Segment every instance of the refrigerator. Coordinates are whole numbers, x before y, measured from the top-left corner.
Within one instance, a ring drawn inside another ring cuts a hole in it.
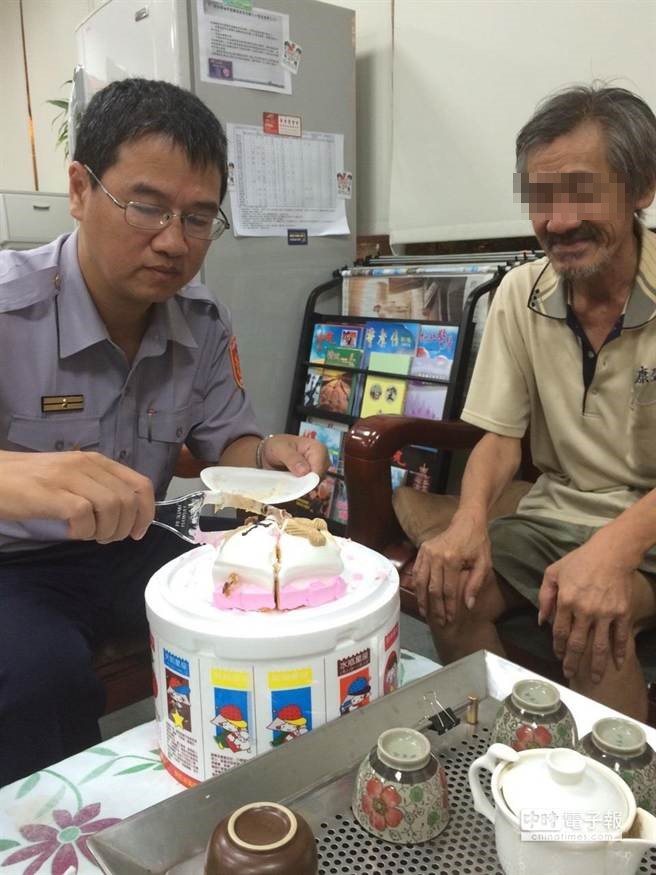
[[[298,118],[303,132],[323,132],[343,137],[343,166],[335,169],[354,173],[351,197],[343,199],[348,233],[309,235],[305,244],[296,236],[236,236],[231,229],[211,245],[200,277],[231,312],[240,355],[245,386],[253,402],[260,426],[265,433],[284,431],[306,299],[314,287],[330,279],[334,270],[351,265],[355,257],[355,12],[315,0],[264,0],[263,8],[253,7],[252,12],[288,15],[289,39],[303,50],[297,72],[288,74],[291,93],[227,84],[219,78],[207,81],[207,40],[205,10],[216,11],[226,7],[240,8],[242,16],[250,14],[250,0],[109,0],[88,16],[76,29],[77,68],[71,110],[81,110],[93,93],[109,81],[131,76],[169,80],[195,93],[225,125],[264,127],[265,112]],[[234,226],[229,193],[222,206]],[[326,310],[337,309],[337,299],[326,301]]]

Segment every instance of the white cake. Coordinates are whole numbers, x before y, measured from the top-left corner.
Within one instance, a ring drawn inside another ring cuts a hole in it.
[[[340,547],[328,530],[324,520],[292,518],[285,520],[281,527],[273,517],[267,517],[262,520],[248,524],[228,533],[219,543],[213,567],[214,591],[213,604],[220,609],[261,610],[290,610],[306,606],[314,607],[340,598],[347,586],[341,576],[344,567],[340,554]]]

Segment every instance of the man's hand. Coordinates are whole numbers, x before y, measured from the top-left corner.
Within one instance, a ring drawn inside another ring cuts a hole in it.
[[[568,679],[577,673],[582,655],[590,642],[592,650],[590,674],[593,683],[598,683],[604,675],[612,646],[612,656],[618,671],[623,663],[629,638],[632,633],[632,618],[631,613],[634,567],[622,563],[616,552],[604,544],[604,536],[598,533],[586,543],[547,568],[545,572],[539,595],[539,622],[553,619],[553,640],[555,655],[563,661],[563,672]]]
[[[489,540],[487,532],[487,521],[466,513],[457,512],[448,529],[422,544],[413,571],[414,584],[420,613],[427,618],[435,617],[441,626],[454,621],[460,600],[470,610],[492,566]]]
[[[326,472],[329,465],[329,459],[326,447],[320,442],[313,438],[295,435],[283,434],[277,434],[267,438],[264,443],[262,453],[262,460],[264,468],[286,469],[298,476],[302,476],[312,471],[317,473],[321,478]]]
[[[149,479],[121,464],[94,452],[75,452],[51,453],[0,453],[0,518],[8,520],[25,520],[35,518],[64,520],[68,523],[68,534],[73,539],[94,540],[104,543],[123,539],[129,536],[136,539],[143,537],[154,515],[153,487]]]

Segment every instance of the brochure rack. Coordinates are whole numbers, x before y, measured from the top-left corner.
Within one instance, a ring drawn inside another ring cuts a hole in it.
[[[516,265],[539,256],[535,253],[492,253],[473,255],[389,258],[372,259],[362,266],[335,271],[332,279],[312,289],[306,304],[287,416],[286,431],[297,435],[302,422],[310,418],[349,426],[360,417],[359,407],[350,413],[340,413],[320,407],[306,405],[305,392],[309,369],[343,369],[340,365],[320,363],[310,360],[316,325],[325,324],[360,327],[375,320],[376,323],[432,325],[457,328],[457,341],[448,380],[409,373],[393,374],[370,367],[365,359],[360,367],[347,367],[355,382],[360,382],[360,394],[368,375],[413,383],[445,385],[446,389],[442,419],[457,419],[462,408],[472,366],[472,349],[477,331],[476,317],[477,305],[485,296],[491,296],[506,272]],[[463,271],[464,264],[480,266],[471,270],[491,277],[474,288],[466,298],[459,321],[398,318],[341,315],[343,308],[343,277],[364,276],[388,277],[401,276],[415,276],[421,278],[433,276],[453,276],[454,272]],[[441,453],[432,471],[431,490],[444,491],[449,472],[450,454]],[[335,534],[343,534],[347,526],[335,519],[328,519],[329,527]],[[343,481],[343,473],[339,467],[334,475],[336,481]],[[324,305],[329,298],[332,312]],[[303,504],[289,509],[296,513]]]

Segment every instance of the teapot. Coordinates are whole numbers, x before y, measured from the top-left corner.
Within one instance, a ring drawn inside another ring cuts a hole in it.
[[[497,855],[505,875],[535,872],[551,875],[632,875],[637,869],[646,850],[656,845],[656,818],[636,805],[634,797],[628,785],[616,774],[600,763],[574,750],[563,748],[516,751],[506,745],[495,743],[469,767],[469,782],[476,810],[494,823]],[[485,770],[492,773],[491,789],[494,806],[483,792],[480,773]]]

